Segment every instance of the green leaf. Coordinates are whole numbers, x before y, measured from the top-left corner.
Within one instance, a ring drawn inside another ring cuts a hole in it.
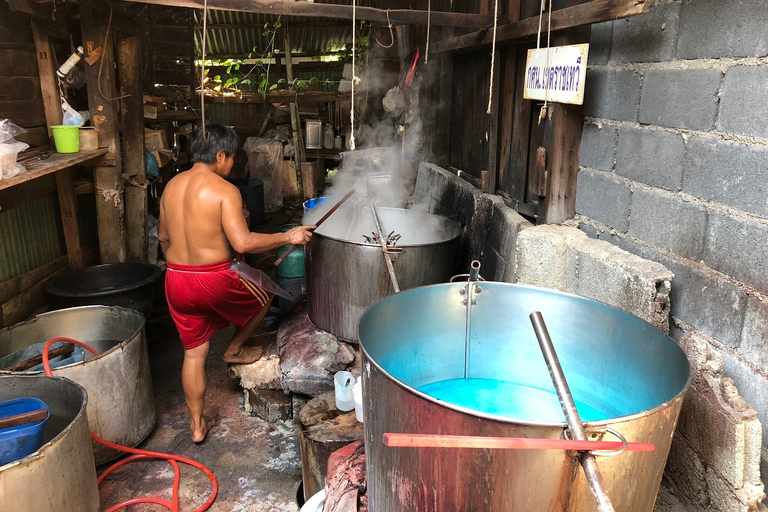
[[[257,60],[255,64],[255,65],[260,67],[264,65],[263,61],[261,60]]]
[[[230,80],[232,84],[237,84],[239,80],[239,78],[237,77],[232,77]]]
[[[221,81],[221,76],[219,75],[215,75],[213,78],[214,81]]]
[[[268,51],[267,58],[273,58],[274,54],[273,50],[272,52],[271,50],[269,53]]]
[[[317,77],[312,77],[309,81],[310,84],[317,84],[319,80]]]
[[[239,70],[240,69],[240,65],[239,63],[235,65],[235,70]]]
[[[229,74],[231,74],[231,70],[232,66],[231,64],[227,69],[226,73]]]
[[[306,87],[306,82],[303,80],[298,80],[295,86],[300,89],[302,89]]]
[[[251,80],[249,79],[245,79],[240,82],[242,84],[251,84]]]
[[[280,78],[277,83],[280,84],[286,84],[287,82],[288,81],[284,78]]]
[[[278,88],[278,84],[274,84],[269,87],[270,92],[271,91],[274,90]]]
[[[283,25],[282,24],[279,18],[278,20],[275,21],[274,25],[275,29],[279,28]]]

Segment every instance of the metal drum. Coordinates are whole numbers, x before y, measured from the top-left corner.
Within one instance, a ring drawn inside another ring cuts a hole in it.
[[[685,391],[689,385],[689,365],[683,352],[671,339],[646,322],[602,303],[552,290],[495,282],[465,282],[422,287],[390,296],[368,310],[361,319],[359,329],[363,359],[363,383],[368,492],[371,511],[442,511],[594,511],[598,509],[574,453],[561,451],[415,448],[384,447],[382,433],[407,433],[562,439],[566,423],[528,314],[541,311],[590,439],[617,440],[604,429],[610,427],[630,441],[654,443],[655,452],[626,452],[610,457],[596,458],[616,512],[652,512]]]
[[[87,395],[84,388],[67,379],[41,376],[3,375],[0,379],[0,401],[24,397],[36,397],[48,405],[51,415],[46,424],[45,443],[40,449],[24,458],[0,467],[0,512],[17,512],[21,510],[40,512],[61,512],[65,511],[96,512],[100,510],[99,493],[86,412]]]
[[[309,318],[319,328],[348,341],[357,342],[357,325],[363,313],[371,306],[394,292],[380,245],[366,242],[362,235],[370,236],[375,230],[369,208],[345,204],[317,229],[305,250],[308,308]],[[401,290],[447,281],[453,274],[461,229],[458,224],[446,218],[420,211],[390,208],[379,208],[378,213],[385,233],[394,232],[402,236],[395,247],[390,249],[395,273]]]
[[[136,311],[118,307],[98,306],[85,306],[44,313],[31,320],[0,330],[0,358],[34,344],[44,343],[55,337],[67,337],[86,343],[101,353],[97,356],[86,355],[86,360],[54,369],[54,376],[66,377],[82,385],[88,392],[88,417],[91,432],[109,441],[126,446],[136,446],[149,435],[157,422],[144,327],[144,317]],[[94,442],[93,449],[96,463],[101,464],[119,456],[121,453]],[[18,375],[19,373],[1,371],[0,374]]]

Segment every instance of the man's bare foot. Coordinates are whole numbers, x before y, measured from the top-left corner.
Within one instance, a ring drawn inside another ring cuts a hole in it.
[[[192,440],[196,443],[200,443],[204,441],[208,433],[213,427],[216,423],[215,419],[207,418],[203,417],[203,425],[196,431],[192,425],[190,428]]]
[[[226,351],[223,356],[224,362],[234,364],[250,364],[256,362],[262,357],[263,351],[261,347],[243,346],[238,353]]]

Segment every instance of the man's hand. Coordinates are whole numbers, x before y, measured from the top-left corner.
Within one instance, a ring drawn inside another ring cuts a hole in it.
[[[288,239],[288,243],[294,245],[303,245],[307,244],[311,237],[313,233],[311,232],[316,228],[315,224],[310,226],[300,226],[293,228],[286,232]]]

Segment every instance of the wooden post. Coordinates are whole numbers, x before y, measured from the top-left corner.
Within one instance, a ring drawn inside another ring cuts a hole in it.
[[[107,19],[106,14],[96,10],[92,4],[93,0],[83,0],[80,5],[82,33],[83,40],[86,51],[86,59],[90,58],[92,65],[85,64],[85,71],[91,120],[99,133],[99,146],[109,148],[109,152],[102,160],[100,165],[94,168],[96,194],[97,217],[101,263],[121,262],[127,260],[123,188],[124,189],[120,165],[120,152],[118,135],[116,90],[114,68],[114,55],[111,34],[107,34],[105,45],[105,35],[107,31]],[[94,61],[98,54],[101,47],[101,57]]]
[[[125,171],[130,177],[125,190],[127,247],[129,261],[140,262],[148,262],[147,213],[147,185],[144,137],[143,103],[141,77],[142,68],[141,41],[137,35],[119,38],[117,45],[118,66],[120,78],[120,96],[129,96],[121,100],[121,116],[123,127],[123,147]]]
[[[505,189],[505,174],[509,172],[511,160],[512,135],[515,129],[513,116],[515,100],[515,96],[519,94],[516,77],[517,50],[515,46],[507,45],[502,48],[498,56],[501,63],[501,86],[498,90],[500,108],[498,133],[499,137],[498,148],[498,172],[495,186],[499,189]],[[520,0],[509,0],[508,7],[508,16],[509,22],[519,21],[521,9]]]
[[[68,261],[70,268],[74,269],[83,268],[83,258],[77,214],[77,208],[72,169],[66,168],[55,173],[59,203]],[[35,23],[32,23],[33,34],[37,55],[41,90],[42,94],[49,139],[51,135],[50,126],[62,124],[62,112],[58,84],[55,72],[50,41],[38,28]]]
[[[302,163],[305,159],[305,155],[301,133],[301,127],[297,102],[290,102],[289,107],[293,134],[295,166],[297,178],[297,187],[301,200],[309,199],[306,196],[302,175]],[[291,45],[289,31],[287,23],[284,26],[285,34],[284,38],[286,75],[289,91],[294,93],[293,82],[294,77],[293,75]]]

